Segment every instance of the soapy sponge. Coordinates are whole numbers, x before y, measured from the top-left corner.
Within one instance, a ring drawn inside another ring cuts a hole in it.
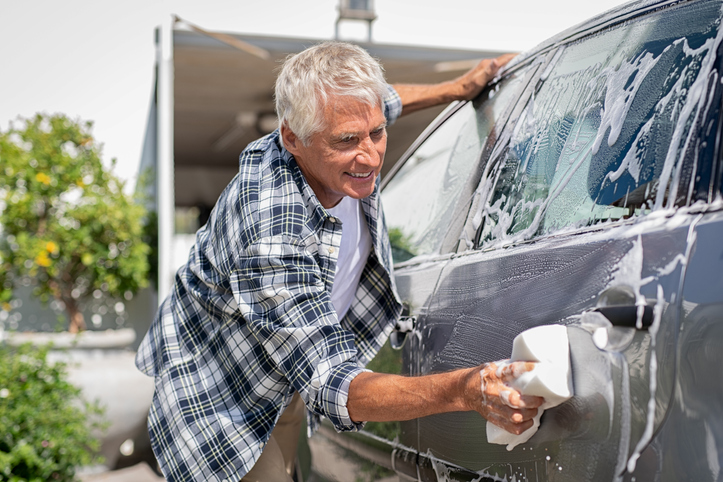
[[[507,450],[511,450],[516,446],[529,440],[539,428],[541,415],[545,410],[561,404],[572,396],[572,376],[570,363],[568,337],[566,327],[559,325],[547,325],[529,329],[519,334],[514,340],[511,361],[527,361],[538,362],[534,369],[523,374],[511,383],[511,387],[519,391],[523,395],[530,395],[543,397],[545,401],[534,418],[532,427],[521,434],[515,435],[491,423],[487,423],[487,440],[491,443],[507,445]]]

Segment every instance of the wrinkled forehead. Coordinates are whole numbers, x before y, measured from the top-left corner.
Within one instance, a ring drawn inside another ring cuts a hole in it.
[[[384,115],[382,103],[373,102],[353,96],[345,95],[334,95],[328,97],[319,110],[322,118],[323,130],[335,129],[341,125],[359,124],[364,129],[371,127],[381,127],[386,125],[386,120]]]

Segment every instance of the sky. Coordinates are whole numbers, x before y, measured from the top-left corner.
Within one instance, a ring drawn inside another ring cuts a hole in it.
[[[111,158],[117,159],[115,174],[133,184],[137,173],[152,91],[155,59],[154,30],[174,14],[204,29],[239,33],[326,39],[333,39],[338,0],[126,0],[113,2],[106,0],[0,0],[0,130],[5,131],[13,120],[30,117],[38,112],[67,114],[71,118],[94,121],[93,135],[103,146],[103,159],[108,164]],[[618,0],[581,1],[577,0],[435,0],[375,0],[376,19],[372,31],[372,41],[383,43],[509,51],[526,51],[551,36],[588,18],[625,2]],[[341,39],[365,39],[367,24],[346,22],[340,28]]]

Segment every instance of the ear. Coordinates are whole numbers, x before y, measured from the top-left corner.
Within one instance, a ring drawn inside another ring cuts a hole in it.
[[[282,140],[284,146],[291,154],[296,155],[299,151],[298,147],[301,142],[294,132],[293,132],[284,121],[280,128],[280,132]]]

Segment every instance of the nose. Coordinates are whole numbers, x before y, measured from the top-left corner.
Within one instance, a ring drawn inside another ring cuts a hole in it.
[[[385,140],[375,143],[373,139],[370,136],[366,136],[359,144],[359,151],[357,154],[356,161],[374,167],[378,166],[383,160],[386,144]]]

